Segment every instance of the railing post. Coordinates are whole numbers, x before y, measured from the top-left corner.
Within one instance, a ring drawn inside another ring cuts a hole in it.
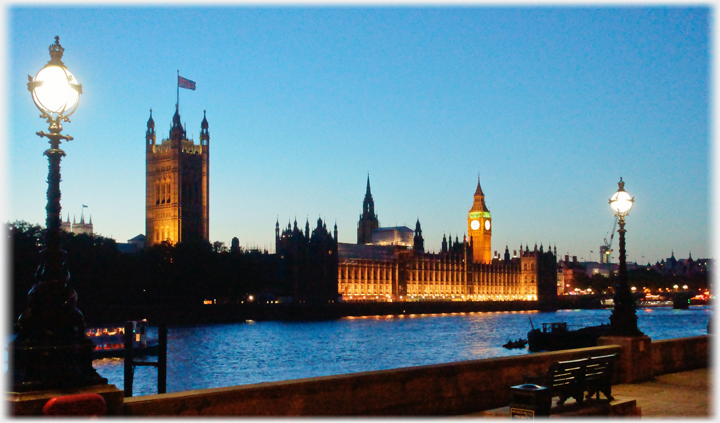
[[[167,365],[167,337],[168,329],[166,323],[160,323],[158,330],[158,350],[158,393],[161,394],[166,393]]]
[[[132,397],[133,387],[133,337],[134,339],[133,325],[133,321],[126,321],[124,327],[124,334],[123,338],[124,342],[124,397]]]

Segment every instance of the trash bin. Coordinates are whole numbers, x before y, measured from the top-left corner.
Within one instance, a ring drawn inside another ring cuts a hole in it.
[[[533,418],[536,416],[549,416],[552,399],[550,395],[550,390],[546,387],[534,384],[524,384],[510,387],[511,393],[510,412],[511,418]]]

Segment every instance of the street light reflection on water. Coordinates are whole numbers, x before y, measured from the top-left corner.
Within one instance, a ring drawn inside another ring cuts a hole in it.
[[[526,349],[507,350],[501,346],[510,339],[525,338],[532,324],[536,327],[545,322],[564,321],[570,325],[589,326],[608,322],[611,309],[595,310],[565,310],[554,312],[527,311],[365,316],[350,317],[329,321],[301,322],[254,321],[246,323],[179,326],[170,326],[168,336],[167,393],[173,392],[342,374],[526,354]],[[670,307],[637,309],[638,323],[641,330],[655,340],[705,335],[712,307],[693,307],[687,310],[674,310]],[[157,371],[149,367],[136,367],[133,395],[157,394]],[[123,387],[123,359],[114,358],[93,361],[98,373],[117,386]],[[156,328],[151,327],[149,337],[156,337]],[[154,361],[156,357],[147,357],[147,361]]]

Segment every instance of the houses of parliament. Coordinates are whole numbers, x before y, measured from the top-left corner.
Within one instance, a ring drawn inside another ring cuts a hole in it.
[[[521,245],[511,256],[506,245],[504,257],[492,253],[492,219],[479,178],[467,219],[468,236],[454,241],[443,237],[441,251],[437,253],[426,252],[419,218],[413,230],[406,227],[380,227],[374,204],[368,175],[366,190],[357,230],[357,244],[339,243],[337,224],[331,234],[321,219],[311,234],[308,221],[304,233],[296,225],[280,232],[279,221],[275,228],[275,259],[279,272],[286,281],[287,296],[304,301],[399,301],[442,300],[507,301],[511,300],[550,301],[557,293],[556,252]],[[151,110],[146,132],[146,248],[165,241],[171,245],[185,241],[209,241],[209,132],[207,119],[203,115],[199,144],[188,139],[176,106],[169,135],[158,144]]]
[[[519,300],[534,301],[551,301],[557,294],[556,251],[521,246],[511,257],[507,245],[503,257],[491,256],[492,220],[479,179],[467,220],[469,238],[464,236],[462,241],[443,238],[441,250],[438,254],[425,251],[421,225],[418,219],[414,231],[406,227],[380,228],[375,210],[368,177],[362,213],[359,218],[357,232],[357,244],[338,243],[338,291],[343,301],[393,301],[442,300],[503,301]]]

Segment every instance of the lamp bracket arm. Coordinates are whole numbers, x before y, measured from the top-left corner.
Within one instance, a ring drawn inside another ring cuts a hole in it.
[[[69,135],[56,134],[50,133],[49,134],[44,132],[45,131],[40,131],[36,133],[36,134],[41,137],[46,137],[50,139],[51,140],[62,140],[71,141],[75,138]]]

